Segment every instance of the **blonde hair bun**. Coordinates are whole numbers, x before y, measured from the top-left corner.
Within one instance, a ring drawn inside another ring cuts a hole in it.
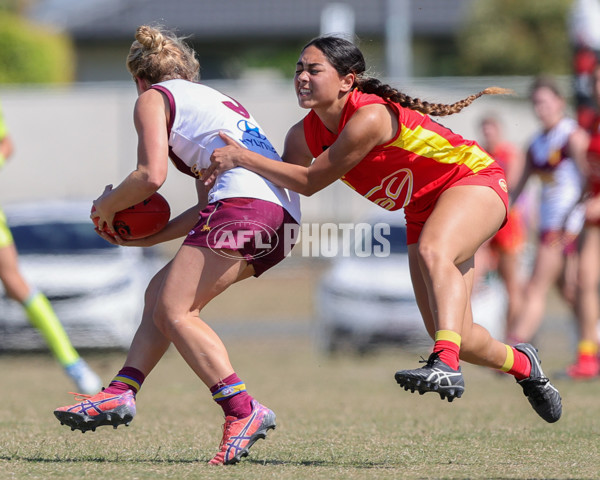
[[[144,25],[137,28],[135,37],[138,42],[147,50],[151,53],[160,53],[165,45],[166,44],[166,40],[162,33],[158,29],[145,25]]]
[[[129,71],[133,77],[146,80],[153,84],[173,79],[182,79],[196,82],[199,78],[199,63],[192,48],[184,42],[182,38],[178,38],[174,33],[159,26],[142,25],[136,29],[135,40],[132,44],[128,55],[126,64]]]

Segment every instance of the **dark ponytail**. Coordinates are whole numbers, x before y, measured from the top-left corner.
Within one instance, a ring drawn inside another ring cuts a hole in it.
[[[489,87],[460,101],[450,104],[432,103],[413,98],[388,85],[373,77],[364,76],[366,67],[364,58],[360,50],[350,41],[334,36],[325,36],[314,39],[305,46],[303,50],[312,45],[321,51],[339,74],[343,76],[352,73],[356,76],[354,87],[362,92],[376,95],[393,102],[397,103],[403,107],[433,116],[445,116],[460,112],[464,108],[483,95],[511,94],[511,90],[498,87]]]

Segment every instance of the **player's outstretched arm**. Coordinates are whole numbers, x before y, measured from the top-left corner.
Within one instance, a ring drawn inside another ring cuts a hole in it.
[[[388,140],[389,133],[385,126],[389,119],[389,114],[383,105],[371,105],[359,109],[347,123],[334,143],[317,157],[308,167],[304,165],[302,159],[296,163],[274,161],[247,149],[223,133],[219,134],[227,146],[215,149],[211,157],[211,165],[206,171],[204,176],[205,184],[209,185],[221,173],[234,167],[243,167],[255,172],[279,186],[293,190],[306,196],[314,194],[340,178],[362,160],[375,146]],[[286,152],[292,152],[289,143],[306,144],[303,131],[296,124],[286,138]]]

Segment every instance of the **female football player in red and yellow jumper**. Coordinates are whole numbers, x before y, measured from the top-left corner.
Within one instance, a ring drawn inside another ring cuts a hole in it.
[[[487,330],[473,322],[470,303],[473,275],[473,256],[481,244],[493,236],[505,221],[508,204],[507,188],[503,170],[483,149],[432,120],[428,115],[448,115],[459,111],[483,94],[506,93],[501,89],[487,89],[453,105],[431,104],[409,97],[376,79],[365,76],[365,63],[362,53],[351,42],[337,37],[328,36],[315,39],[305,46],[296,65],[295,88],[299,105],[310,110],[307,116],[291,128],[286,137],[282,162],[278,164],[248,151],[223,134],[228,146],[213,151],[212,165],[205,173],[205,183],[210,184],[215,174],[239,165],[257,173],[279,185],[309,196],[340,179],[361,195],[388,210],[405,209],[411,275],[418,304],[428,332],[435,340],[433,351],[425,367],[397,372],[395,378],[403,388],[423,392],[434,391],[450,401],[462,395],[465,386],[458,359],[510,372],[517,378],[534,409],[548,422],[558,421],[562,410],[560,395],[543,374],[536,349],[528,344],[508,346],[492,338]]]

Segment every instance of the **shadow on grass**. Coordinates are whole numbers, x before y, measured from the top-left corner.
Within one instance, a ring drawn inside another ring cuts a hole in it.
[[[387,468],[392,469],[396,469],[400,466],[407,466],[404,464],[385,462],[365,462],[358,464],[349,464],[345,462],[338,462],[331,460],[291,460],[287,461],[283,460],[267,460],[247,459],[242,462],[264,466],[289,466],[312,467],[345,467],[361,469],[369,469],[374,468],[379,469],[383,469]]]
[[[122,462],[141,464],[156,465],[179,464],[208,464],[209,459],[151,459],[111,458],[103,458],[99,457],[93,458],[66,458],[34,456],[23,456],[15,454],[13,455],[0,455],[0,461],[18,461],[36,463],[57,464],[102,463],[111,464],[124,463]],[[395,469],[406,464],[384,462],[368,462],[357,464],[348,464],[345,462],[338,462],[331,460],[272,460],[244,459],[239,463],[264,466],[274,466],[323,467],[346,467],[362,469],[369,469],[373,468],[380,469]]]
[[[123,463],[121,462],[144,464],[175,464],[179,463],[184,464],[188,464],[208,462],[208,460],[192,459],[145,459],[145,460],[126,458],[121,459],[117,457],[112,459],[108,458],[56,458],[58,457],[52,458],[37,456],[26,456],[14,455],[10,456],[4,455],[0,455],[0,460],[11,461],[20,461],[36,463],[84,463],[88,462],[97,463]]]

